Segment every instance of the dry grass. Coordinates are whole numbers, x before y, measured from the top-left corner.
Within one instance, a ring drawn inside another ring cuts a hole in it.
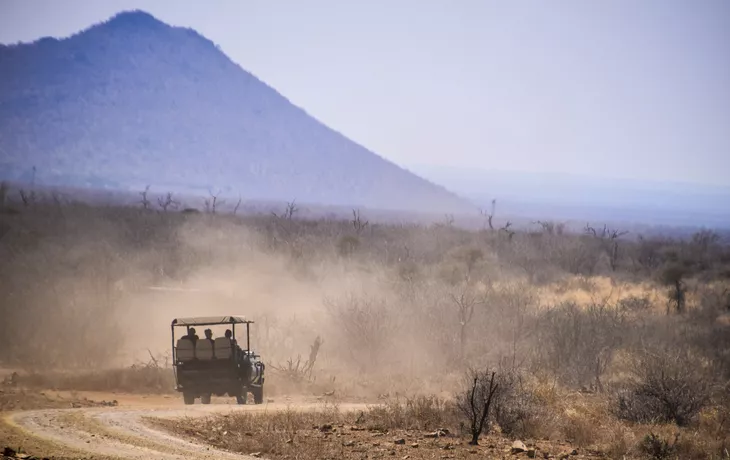
[[[567,302],[571,302],[583,307],[595,303],[606,302],[612,304],[620,304],[628,299],[646,299],[648,309],[661,314],[666,309],[665,298],[665,290],[648,281],[618,281],[614,278],[606,276],[578,276],[572,275],[541,287],[538,290],[542,305],[555,305]]]
[[[0,390],[0,412],[20,411],[42,409],[63,409],[85,407],[91,407],[103,405],[101,401],[94,401],[84,398],[74,397],[73,395],[66,397],[52,391],[40,391],[35,389],[2,387]]]
[[[35,389],[48,389],[62,391],[84,391],[117,392],[149,394],[169,394],[174,393],[174,380],[172,368],[136,367],[83,372],[56,372],[21,374],[18,381],[24,386]]]

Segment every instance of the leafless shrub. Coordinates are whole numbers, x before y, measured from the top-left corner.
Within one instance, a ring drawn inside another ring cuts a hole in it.
[[[528,384],[522,371],[515,369],[504,369],[498,371],[496,383],[500,387],[492,403],[494,418],[495,422],[499,425],[501,432],[507,435],[517,437],[533,437],[537,433],[539,426],[548,420],[548,409],[537,397]]]
[[[369,224],[369,221],[364,221],[361,219],[360,210],[352,210],[353,218],[351,222],[355,231],[358,236],[366,229]]]
[[[23,189],[19,189],[18,192],[22,202],[25,207],[29,207],[35,205],[38,199],[37,193],[33,190],[27,191]]]
[[[562,235],[565,230],[565,223],[558,223],[551,221],[544,221],[538,220],[533,223],[540,226],[542,230],[543,234],[552,235]]]
[[[618,389],[614,395],[614,412],[621,419],[643,423],[671,422],[681,426],[686,426],[693,422],[700,411],[710,401],[711,385],[707,370],[697,356],[685,350],[654,351],[644,350],[638,354],[634,367],[634,373],[637,381],[625,388]]]
[[[303,363],[301,361],[301,355],[297,356],[297,360],[291,359],[288,360],[286,365],[270,365],[275,370],[287,380],[294,383],[300,383],[304,381],[311,381],[313,376],[313,371],[321,345],[324,343],[321,337],[317,336],[310,348],[309,358]]]
[[[457,395],[457,407],[462,414],[468,421],[471,436],[470,445],[478,445],[479,438],[483,432],[489,431],[490,421],[490,410],[495,394],[499,389],[499,385],[495,380],[496,372],[470,370],[467,375],[470,382],[468,387]]]
[[[345,353],[351,361],[363,370],[369,369],[378,363],[379,359],[390,346],[392,338],[391,332],[394,327],[389,307],[384,299],[366,296],[358,296],[352,293],[347,296],[339,298],[325,298],[323,302],[331,318],[336,326],[346,338],[342,343],[347,345],[340,351]]]
[[[284,212],[280,216],[276,212],[272,212],[272,215],[277,218],[282,218],[286,220],[292,220],[297,213],[298,213],[299,209],[296,205],[296,201],[287,202]]]
[[[504,233],[509,237],[507,238],[511,241],[514,236],[516,233],[515,231],[511,230],[512,223],[509,221],[507,221],[504,226],[499,230]]]
[[[640,444],[640,450],[651,458],[657,460],[665,460],[671,458],[675,455],[677,450],[676,448],[679,437],[679,433],[676,433],[674,440],[671,442],[652,432],[646,435],[642,440]]]
[[[158,200],[158,205],[165,213],[169,209],[177,209],[179,204],[173,197],[173,193],[169,192],[163,197],[158,197],[157,202]]]
[[[601,378],[611,361],[613,354],[620,345],[626,330],[626,319],[623,311],[605,303],[595,303],[583,308],[570,301],[548,309],[538,321],[540,325],[537,332],[538,347],[535,363],[543,368],[552,370],[563,383],[576,386],[590,386],[599,391],[603,390]]]
[[[452,214],[445,214],[444,219],[444,226],[448,228],[451,228],[453,225],[455,221],[454,215]]]
[[[629,312],[636,313],[646,312],[650,309],[652,304],[650,298],[645,295],[643,296],[631,296],[620,299],[617,306],[621,309]]]

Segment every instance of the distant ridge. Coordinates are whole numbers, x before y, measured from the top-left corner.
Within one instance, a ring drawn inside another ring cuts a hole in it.
[[[251,199],[284,200],[385,209],[436,212],[474,212],[470,202],[390,162],[332,130],[230,60],[215,44],[191,29],[167,25],[146,12],[136,10],[119,13],[108,20],[63,39],[43,38],[32,43],[0,46],[0,170],[0,178],[73,186],[137,189],[149,184],[158,189],[206,194],[210,189]]]

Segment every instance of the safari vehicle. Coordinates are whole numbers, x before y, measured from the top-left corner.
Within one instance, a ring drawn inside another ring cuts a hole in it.
[[[175,389],[183,394],[184,403],[188,405],[193,404],[195,399],[199,397],[202,404],[210,404],[212,395],[221,396],[227,395],[236,398],[238,404],[246,404],[248,393],[252,393],[255,404],[261,404],[263,400],[264,372],[265,366],[258,355],[250,347],[250,326],[253,322],[238,316],[176,318],[171,323],[173,362],[173,368],[176,384]],[[245,325],[246,334],[245,349],[241,348],[236,341],[237,325],[239,331]],[[214,335],[212,340],[206,339],[202,328],[208,326],[224,326],[211,330]],[[184,327],[187,333],[176,340],[176,331]],[[230,339],[223,334],[227,328],[232,332]],[[194,331],[198,338],[194,340],[190,333]]]

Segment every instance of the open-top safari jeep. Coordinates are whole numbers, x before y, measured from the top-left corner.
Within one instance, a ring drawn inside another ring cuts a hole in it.
[[[238,404],[245,404],[249,391],[253,396],[255,404],[261,404],[263,400],[264,370],[265,366],[258,355],[250,347],[250,326],[253,322],[238,316],[178,318],[173,320],[171,326],[173,353],[173,367],[176,383],[176,390],[182,392],[185,404],[193,404],[198,396],[203,404],[210,404],[212,395],[220,396],[227,395],[237,398]],[[245,349],[240,348],[236,340],[236,325],[245,325],[246,335]],[[206,338],[201,329],[205,326],[219,326],[220,331],[211,331],[215,334],[212,339]],[[175,334],[176,328],[185,327],[187,333],[176,341]],[[222,334],[226,330],[230,331],[230,338]]]

